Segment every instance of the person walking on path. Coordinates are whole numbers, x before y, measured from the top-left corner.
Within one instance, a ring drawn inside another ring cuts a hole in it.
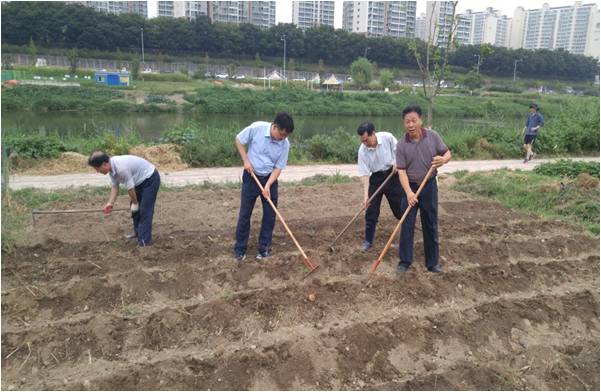
[[[147,246],[152,244],[152,224],[156,199],[160,184],[160,175],[154,165],[142,158],[131,155],[126,155],[110,157],[104,151],[95,151],[89,157],[88,164],[101,174],[108,174],[112,185],[109,200],[102,210],[107,214],[111,212],[119,192],[119,184],[125,185],[130,199],[130,208],[135,232],[127,238],[136,238],[139,246]]]
[[[260,196],[263,208],[263,214],[259,238],[257,261],[271,255],[272,238],[276,215],[266,198],[270,198],[276,207],[278,202],[278,178],[287,164],[290,146],[287,136],[294,131],[294,125],[292,117],[287,112],[279,112],[272,123],[259,121],[253,123],[240,132],[236,137],[236,146],[244,164],[244,170],[242,178],[241,201],[236,231],[236,240],[234,248],[235,258],[239,263],[246,259],[247,246],[250,232],[250,221],[256,198]],[[254,172],[264,189],[263,193],[259,187],[250,175]],[[248,152],[244,147],[248,145]]]
[[[390,179],[368,205],[368,200],[389,176],[393,170],[396,171],[395,162],[395,153],[397,140],[390,132],[376,132],[374,125],[369,122],[364,122],[356,129],[361,141],[358,153],[358,170],[363,186],[363,202],[366,208],[365,219],[365,237],[361,249],[365,252],[371,248],[375,238],[376,227],[380,213],[380,209],[382,198],[385,194],[393,214],[399,220],[402,214],[400,203],[404,193],[397,175]]]
[[[533,146],[536,139],[538,135],[539,130],[544,124],[544,120],[542,115],[540,114],[538,104],[532,103],[529,107],[530,112],[526,120],[526,124],[523,130],[524,136],[524,144],[523,146],[526,152],[524,163],[526,163],[535,157],[536,155],[533,150]]]
[[[418,208],[412,208],[404,221],[401,230],[399,253],[400,260],[396,270],[400,274],[405,273],[410,267],[413,261],[413,241],[416,216],[419,208],[422,227],[426,268],[431,272],[438,273],[442,271],[439,261],[438,219],[438,192],[436,174],[435,170],[417,198],[415,193],[432,165],[436,169],[451,161],[451,153],[438,133],[430,129],[422,128],[422,109],[416,105],[410,105],[405,107],[402,113],[405,128],[407,131],[404,136],[398,140],[396,151],[396,162],[399,173],[400,182],[404,190],[405,194],[401,202],[402,211],[416,204]]]

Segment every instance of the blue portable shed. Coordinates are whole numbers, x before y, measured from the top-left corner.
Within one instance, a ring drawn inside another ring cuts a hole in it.
[[[103,84],[110,86],[130,86],[130,76],[129,72],[125,71],[95,71],[95,79],[96,83]]]

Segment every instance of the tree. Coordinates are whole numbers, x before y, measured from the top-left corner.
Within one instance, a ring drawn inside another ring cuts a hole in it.
[[[320,58],[318,62],[318,71],[320,82],[323,82],[325,79],[324,75],[325,71],[325,67],[323,59]]]
[[[480,88],[482,84],[480,75],[476,71],[472,69],[463,77],[458,78],[456,83],[464,86],[470,90],[470,94],[472,94],[474,89]]]
[[[382,70],[380,73],[380,83],[383,88],[388,88],[392,84],[393,78],[393,73],[389,70]]]
[[[30,37],[30,40],[28,48],[28,53],[30,57],[33,66],[34,65],[36,64],[37,56],[37,48],[34,42],[32,37]]]
[[[371,82],[372,78],[372,64],[366,57],[360,57],[351,64],[351,72],[353,80],[357,85],[362,86],[367,86]]]
[[[227,67],[228,78],[231,79],[232,79],[236,76],[237,66],[237,65],[233,63],[229,63]]]
[[[255,55],[255,66],[256,68],[260,68],[263,67],[263,61],[261,59],[259,52],[256,52]]]
[[[76,74],[79,57],[78,51],[77,48],[71,48],[67,53],[67,57],[69,64],[69,72],[72,76]]]
[[[131,63],[131,76],[134,81],[137,80],[137,79],[139,75],[140,63],[140,59],[137,57],[139,56],[133,56]]]
[[[434,22],[434,6],[430,15],[426,15],[430,22],[425,24],[434,26],[434,29],[428,32],[428,36],[425,42],[425,47],[418,45],[417,38],[412,41],[410,48],[412,50],[420,72],[422,80],[422,88],[421,93],[428,103],[426,126],[432,126],[432,117],[434,100],[440,91],[444,80],[448,75],[448,65],[449,55],[453,48],[457,46],[453,39],[458,24],[458,20],[455,16],[457,1],[452,2],[452,14],[447,16],[447,21],[450,25],[447,32],[441,30],[438,20]],[[438,46],[441,40],[444,45]]]

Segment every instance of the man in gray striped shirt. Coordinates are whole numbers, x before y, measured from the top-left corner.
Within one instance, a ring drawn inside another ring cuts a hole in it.
[[[398,177],[394,175],[374,198],[368,206],[367,203],[369,199],[395,168],[395,152],[397,140],[390,132],[376,132],[373,123],[365,122],[358,127],[357,132],[362,143],[358,151],[358,170],[363,184],[364,192],[363,202],[366,208],[365,221],[365,239],[362,246],[362,251],[368,251],[372,246],[374,240],[377,222],[379,217],[382,198],[384,194],[395,217],[400,220],[401,214],[400,202],[404,194]]]
[[[132,237],[136,238],[140,246],[149,246],[152,242],[152,224],[156,199],[160,184],[160,175],[153,164],[139,157],[130,155],[116,156],[111,157],[103,151],[94,151],[89,158],[87,163],[99,173],[109,176],[111,183],[111,191],[108,203],[104,206],[103,210],[106,214],[111,213],[119,192],[120,183],[126,187],[130,201],[130,210],[132,214],[134,233]]]

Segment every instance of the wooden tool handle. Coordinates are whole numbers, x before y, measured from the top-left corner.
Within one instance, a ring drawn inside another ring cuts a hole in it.
[[[403,222],[413,206],[408,205],[404,213],[395,228],[384,248],[377,259],[372,266],[371,271],[372,273],[375,272],[381,261],[386,254],[399,231]],[[424,178],[415,194],[417,198],[427,182],[431,176],[434,170],[432,165]]]
[[[330,246],[334,246],[337,241],[346,231],[351,225],[366,208],[365,204],[369,204],[374,198],[383,188],[393,175],[397,173],[397,169],[393,169],[385,180],[376,190],[368,200],[344,228],[337,236],[333,241]]]
[[[266,198],[269,203],[275,212],[277,216],[290,236],[293,241],[301,253],[304,258],[307,259],[307,256],[287,225],[276,207],[272,201],[270,197]],[[250,173],[253,178],[257,184],[262,193],[264,189],[260,182],[252,170]]]
[[[35,215],[42,214],[63,214],[84,213],[94,213],[105,212],[101,209],[81,209],[59,210],[40,210],[34,209],[31,213]],[[129,211],[129,208],[113,208],[111,212],[118,211]]]

